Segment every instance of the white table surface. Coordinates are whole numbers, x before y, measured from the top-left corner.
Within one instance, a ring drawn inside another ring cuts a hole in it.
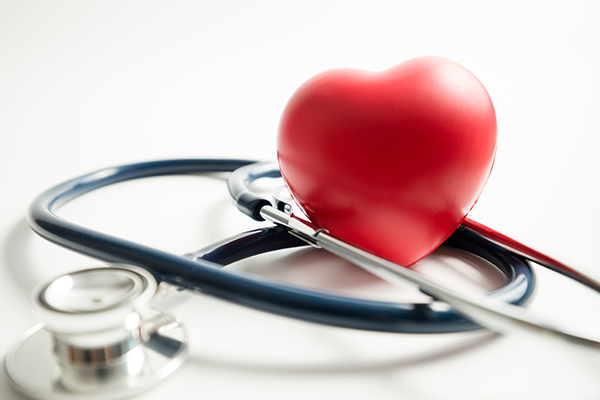
[[[103,167],[145,160],[190,157],[275,160],[275,138],[280,112],[294,89],[309,77],[325,69],[342,66],[381,70],[414,56],[432,54],[453,58],[476,74],[489,90],[497,111],[500,139],[495,170],[473,214],[476,219],[523,241],[600,272],[595,255],[600,221],[600,158],[600,2],[513,2],[306,1],[300,2],[256,1],[105,1],[4,1],[0,1],[0,206],[0,354],[3,358],[14,338],[36,322],[27,300],[33,286],[62,272],[99,265],[97,261],[63,250],[31,234],[24,219],[28,204],[40,191],[69,178]],[[221,399],[305,399],[309,398],[382,399],[600,399],[599,355],[542,339],[475,333],[424,336],[354,331],[281,318],[195,294],[179,294],[161,301],[159,306],[180,317],[190,331],[190,357],[180,371],[139,399],[192,398]],[[151,179],[116,186],[84,197],[60,211],[63,216],[93,227],[181,255],[256,225],[231,206],[222,179],[189,177]],[[299,284],[393,299],[404,295],[331,256],[306,252],[296,257],[281,253],[236,267]],[[588,290],[539,270],[540,284],[529,307],[557,317],[600,326],[600,299]],[[444,270],[445,257],[439,254],[424,262],[423,271]],[[455,284],[478,286],[470,274],[457,267]],[[18,399],[1,373],[0,399]]]

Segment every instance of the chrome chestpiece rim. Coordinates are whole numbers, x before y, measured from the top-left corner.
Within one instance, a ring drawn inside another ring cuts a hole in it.
[[[5,366],[10,382],[17,391],[31,399],[123,399],[140,393],[150,388],[172,372],[181,364],[187,352],[187,333],[182,325],[172,316],[147,307],[148,302],[155,294],[157,287],[156,279],[146,270],[130,266],[113,267],[84,270],[64,275],[34,290],[32,298],[33,307],[43,322],[33,327],[23,334],[10,349],[5,361]]]

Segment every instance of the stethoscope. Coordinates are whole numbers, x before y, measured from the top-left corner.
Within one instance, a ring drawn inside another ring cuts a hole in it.
[[[67,181],[44,192],[32,203],[26,219],[35,233],[55,244],[107,262],[111,266],[72,272],[37,287],[32,294],[32,305],[43,321],[25,332],[10,349],[5,360],[5,368],[12,386],[20,393],[35,399],[124,398],[143,392],[177,369],[186,355],[188,343],[186,330],[174,316],[148,307],[149,301],[163,290],[164,283],[203,293],[252,308],[307,321],[354,329],[409,333],[442,333],[466,331],[485,327],[501,333],[515,331],[539,332],[592,347],[599,347],[600,335],[556,321],[547,321],[518,306],[527,301],[533,291],[535,278],[526,260],[532,260],[600,292],[600,281],[588,273],[561,263],[469,219],[464,222],[443,244],[478,256],[501,270],[508,280],[504,286],[482,298],[464,295],[431,282],[414,272],[332,237],[325,229],[315,226],[292,213],[293,205],[280,190],[271,201],[251,191],[250,186],[256,179],[281,177],[277,165],[243,160],[212,160],[194,159],[147,162],[104,169]],[[243,233],[202,250],[179,256],[92,230],[67,221],[54,213],[60,206],[88,192],[120,182],[152,176],[231,172],[227,180],[229,191],[238,208],[253,219],[274,222],[273,226]],[[413,286],[433,298],[428,304],[402,304],[353,298],[291,286],[262,278],[226,270],[221,267],[246,258],[275,250],[300,246],[323,248],[394,284]],[[31,374],[31,364],[36,363],[36,374]]]

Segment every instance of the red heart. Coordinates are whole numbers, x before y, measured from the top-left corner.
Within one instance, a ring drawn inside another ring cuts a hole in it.
[[[409,266],[432,252],[458,227],[477,200],[490,174],[495,157],[497,128],[494,107],[485,88],[471,72],[455,62],[439,57],[418,57],[381,72],[347,69],[330,70],[317,75],[307,81],[293,94],[282,115],[277,144],[281,172],[294,198],[314,224],[329,231],[333,236],[404,266]]]

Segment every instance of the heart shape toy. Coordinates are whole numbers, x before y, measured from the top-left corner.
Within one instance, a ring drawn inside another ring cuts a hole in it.
[[[314,224],[329,231],[331,235],[401,265],[409,266],[435,250],[461,223],[476,202],[491,172],[497,145],[495,111],[488,93],[480,82],[470,71],[450,60],[438,57],[419,57],[404,62],[379,73],[353,69],[335,69],[318,74],[299,87],[286,106],[281,119],[277,145],[278,160],[283,177],[293,197]]]

